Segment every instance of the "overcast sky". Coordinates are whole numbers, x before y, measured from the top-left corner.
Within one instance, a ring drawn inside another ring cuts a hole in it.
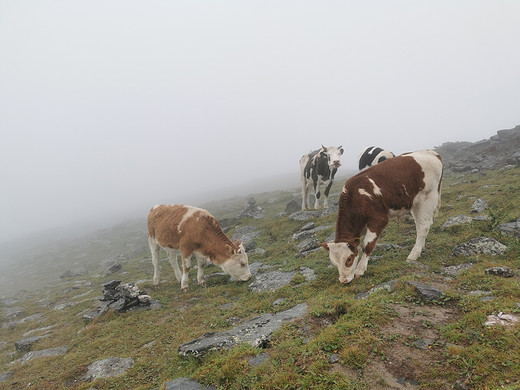
[[[464,1],[278,1],[116,0],[62,1],[0,0],[0,242],[48,228],[109,215],[144,215],[155,203],[200,202],[200,196],[210,199],[219,189],[250,183],[272,175],[293,173],[298,181],[300,156],[325,144],[345,147],[341,170],[354,170],[358,153],[366,146],[377,145],[398,153],[437,146],[447,141],[479,141],[520,123],[520,0]]]

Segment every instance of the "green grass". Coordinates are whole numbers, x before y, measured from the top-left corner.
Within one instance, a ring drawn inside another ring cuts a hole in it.
[[[162,261],[162,282],[159,289],[153,291],[150,280],[138,286],[163,303],[161,309],[120,314],[108,313],[90,323],[84,321],[81,314],[91,308],[103,282],[115,277],[126,282],[152,278],[150,255],[146,251],[123,264],[127,274],[108,277],[85,276],[92,284],[64,293],[72,281],[25,294],[17,305],[23,307],[26,315],[43,312],[42,322],[22,324],[12,329],[0,328],[0,339],[8,343],[0,349],[0,372],[14,372],[13,378],[0,384],[0,388],[77,389],[157,389],[167,381],[183,376],[192,377],[204,384],[226,389],[365,389],[388,387],[388,378],[376,371],[376,367],[396,365],[396,351],[416,353],[421,363],[414,375],[421,389],[451,388],[459,379],[472,389],[511,389],[520,387],[520,327],[484,327],[487,316],[501,312],[520,315],[520,285],[518,277],[507,279],[485,274],[484,270],[492,266],[508,266],[518,273],[520,266],[520,242],[515,238],[501,235],[495,228],[498,224],[517,220],[520,215],[520,169],[505,171],[490,171],[483,175],[447,175],[443,181],[442,207],[427,238],[426,250],[418,260],[429,269],[405,261],[415,239],[414,224],[410,219],[390,222],[379,241],[402,246],[388,251],[376,250],[365,275],[346,285],[339,284],[337,270],[331,266],[326,253],[321,251],[304,258],[296,258],[296,243],[291,238],[306,222],[293,221],[281,214],[294,193],[281,191],[255,195],[256,203],[266,209],[265,218],[238,221],[236,226],[255,225],[263,233],[254,241],[268,252],[265,256],[251,254],[250,263],[260,261],[282,270],[291,271],[303,266],[315,269],[316,280],[306,283],[301,276],[295,276],[290,285],[274,292],[257,294],[249,291],[246,283],[217,281],[205,289],[196,285],[195,271],[191,273],[190,292],[182,293],[168,262]],[[180,345],[206,332],[230,329],[232,316],[246,320],[263,313],[285,310],[302,302],[308,302],[308,314],[304,319],[285,325],[274,335],[268,348],[264,350],[243,346],[222,352],[214,352],[201,359],[182,359],[177,352]],[[15,343],[30,329],[57,324],[48,337],[39,341],[33,349],[68,346],[67,356],[34,360],[24,365],[9,363],[24,354],[13,352]],[[112,356],[133,358],[136,364],[123,376],[86,383],[79,380],[91,362]],[[502,256],[455,257],[450,254],[455,246],[478,236],[492,237],[507,245],[509,250]],[[490,219],[441,230],[440,226],[449,217],[460,214],[469,215],[473,201],[480,196],[488,201]],[[407,280],[443,286],[446,298],[434,303],[424,303]],[[224,202],[213,202],[207,208],[219,218],[236,216],[244,207],[247,197]],[[394,292],[380,291],[361,301],[353,297],[391,278],[398,281]],[[456,277],[447,279],[441,273],[444,267],[468,262],[475,265]],[[435,335],[435,342],[429,351],[419,351],[410,346],[421,335]],[[333,232],[336,214],[313,220],[318,225],[331,225],[330,229],[320,232],[318,239],[323,240]],[[55,306],[87,291],[81,302],[61,310],[51,310]],[[468,293],[475,290],[488,290],[495,299],[485,302]],[[247,361],[263,351],[270,357],[254,368]],[[328,362],[332,353],[339,358],[340,373]],[[446,320],[440,321],[431,314],[437,311],[446,315]],[[344,182],[336,182],[331,193],[338,193]],[[286,298],[281,306],[271,305],[278,298]],[[205,273],[220,272],[216,267],[207,267]],[[221,308],[226,303],[234,303],[230,309]],[[42,299],[52,304],[45,307]]]

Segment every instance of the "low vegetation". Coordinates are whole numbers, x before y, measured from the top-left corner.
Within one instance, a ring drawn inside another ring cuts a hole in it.
[[[146,389],[159,388],[174,378],[190,377],[203,384],[225,389],[376,389],[403,388],[438,389],[516,389],[520,387],[520,327],[484,326],[487,317],[498,312],[520,315],[520,286],[518,276],[507,278],[486,274],[485,269],[495,266],[507,266],[519,274],[520,242],[515,237],[503,235],[495,228],[500,224],[515,221],[520,217],[520,168],[473,174],[448,174],[443,181],[442,207],[427,238],[426,250],[415,264],[407,264],[405,260],[415,240],[414,223],[410,220],[391,221],[380,242],[397,245],[385,250],[377,249],[365,275],[346,285],[339,284],[337,270],[331,267],[326,253],[320,251],[299,259],[292,235],[306,223],[292,220],[283,212],[288,201],[296,197],[295,193],[282,191],[254,195],[257,204],[265,209],[264,219],[240,219],[233,226],[256,225],[261,234],[255,241],[266,253],[251,253],[249,263],[260,261],[277,269],[292,271],[304,266],[315,270],[316,279],[307,283],[298,273],[289,285],[273,292],[256,293],[248,290],[248,283],[209,280],[207,288],[197,286],[194,269],[189,293],[182,293],[168,262],[162,261],[162,282],[157,290],[152,289],[152,266],[144,235],[142,251],[124,262],[123,272],[107,277],[90,273],[79,278],[60,281],[36,291],[20,292],[13,296],[26,315],[45,313],[39,323],[29,322],[1,328],[0,372],[10,372],[14,375],[0,386],[16,389]],[[177,352],[180,345],[210,331],[222,331],[262,313],[282,311],[307,301],[308,313],[305,318],[285,325],[275,334],[266,349],[241,346],[222,352],[214,352],[201,359],[181,358]],[[102,284],[111,279],[134,282],[162,304],[161,309],[120,313],[109,312],[88,323],[81,317],[101,294]],[[69,348],[66,355],[31,360],[27,364],[10,363],[24,355],[14,351],[14,343],[32,329],[57,325],[32,348],[37,350],[61,346]],[[92,362],[113,356],[134,358],[135,364],[122,376],[85,382],[81,379]],[[500,256],[481,255],[457,257],[451,255],[454,246],[480,236],[495,238],[509,248]],[[488,202],[488,219],[440,229],[447,218],[460,214],[469,215],[474,199],[482,197]],[[236,216],[245,206],[245,197],[205,205],[218,219]],[[424,302],[409,281],[417,281],[442,289],[444,296],[433,302]],[[331,226],[319,233],[317,238],[323,241],[334,232],[336,214],[311,220],[318,226]],[[361,300],[355,296],[389,280],[396,280],[394,291],[380,290]],[[457,275],[449,277],[442,273],[445,267],[464,263],[474,264]],[[253,366],[250,359],[264,353],[267,359]],[[474,291],[486,291],[492,299],[484,299]],[[75,304],[60,309],[52,310],[67,301]],[[338,193],[343,183],[337,182],[332,192]],[[216,267],[209,267],[205,274],[221,271]],[[114,255],[124,251],[124,247],[113,248]],[[426,340],[426,346],[421,348],[418,343]],[[272,304],[283,297],[280,305]]]

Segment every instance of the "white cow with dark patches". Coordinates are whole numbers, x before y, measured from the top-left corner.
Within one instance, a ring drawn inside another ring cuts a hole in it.
[[[323,195],[323,204],[324,208],[328,208],[328,197],[337,169],[341,166],[340,157],[343,153],[343,146],[335,147],[325,147],[323,146],[319,149],[305,154],[300,160],[300,166],[302,189],[302,211],[310,208],[309,202],[310,192],[312,187],[315,197],[314,209],[319,209],[319,200],[321,196],[321,192],[320,187],[324,184],[325,188]]]
[[[366,148],[359,154],[358,161],[359,170],[361,171],[384,161],[391,158],[396,156],[391,152],[383,149],[379,147],[372,146]]]

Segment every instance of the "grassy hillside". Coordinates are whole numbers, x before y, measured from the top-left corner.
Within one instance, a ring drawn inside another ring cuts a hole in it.
[[[34,388],[41,389],[153,389],[176,377],[192,377],[201,383],[227,389],[452,389],[516,389],[520,387],[520,327],[485,327],[487,315],[500,313],[520,314],[520,286],[518,276],[506,278],[485,274],[484,269],[497,265],[510,267],[518,273],[520,266],[520,242],[515,238],[501,235],[495,228],[498,224],[517,220],[520,215],[520,168],[506,171],[490,171],[485,174],[448,175],[443,182],[442,207],[428,236],[425,251],[415,264],[407,264],[405,260],[416,238],[412,220],[391,221],[380,242],[399,246],[376,250],[364,276],[347,285],[339,284],[337,270],[329,265],[327,254],[321,251],[302,258],[296,257],[297,243],[290,238],[307,222],[294,221],[282,214],[288,201],[298,196],[294,191],[279,191],[254,195],[257,204],[265,209],[265,218],[238,220],[234,227],[255,225],[262,234],[254,241],[267,252],[248,256],[251,263],[260,261],[277,269],[292,271],[304,266],[315,270],[316,279],[308,283],[297,273],[290,285],[273,292],[255,293],[248,290],[248,283],[228,282],[216,279],[205,288],[196,285],[196,270],[191,271],[190,292],[182,293],[169,264],[162,261],[162,282],[156,291],[151,286],[152,267],[149,254],[132,229],[136,248],[125,250],[123,225],[107,245],[111,252],[128,254],[121,272],[108,276],[91,271],[86,275],[52,284],[35,292],[17,293],[18,302],[4,302],[4,308],[15,306],[25,311],[21,317],[41,313],[40,321],[0,328],[0,372],[12,372],[13,376],[0,385],[10,389]],[[177,351],[180,345],[210,331],[220,331],[263,313],[282,311],[306,301],[310,310],[304,319],[286,325],[276,333],[266,350],[242,346],[223,352],[211,353],[201,360],[181,358]],[[111,279],[133,282],[163,304],[159,310],[119,313],[110,312],[88,323],[81,317],[101,294],[103,283]],[[67,346],[67,355],[33,360],[26,364],[9,364],[24,354],[14,351],[14,343],[32,329],[56,325],[32,349],[40,349]],[[113,356],[134,358],[135,365],[123,376],[88,383],[80,381],[90,363]],[[469,258],[451,256],[454,246],[480,236],[492,237],[509,247],[502,256],[475,255]],[[449,217],[460,214],[469,215],[473,201],[480,196],[487,200],[489,219],[440,230],[440,226]],[[205,205],[219,218],[235,217],[245,207],[247,196]],[[442,289],[444,298],[426,304],[408,281],[417,281]],[[333,232],[336,214],[311,220],[318,226],[332,226],[318,233],[318,240],[324,240]],[[396,279],[394,292],[382,290],[361,300],[354,297],[386,281]],[[96,241],[82,248],[83,257],[90,259],[108,256],[108,250],[100,254]],[[455,276],[443,275],[444,267],[472,262],[473,266]],[[262,353],[268,357],[261,365],[251,366],[249,359]],[[493,299],[482,300],[474,291],[486,291]],[[56,279],[56,271],[49,278],[41,269],[37,272],[46,280]],[[339,193],[344,181],[335,182],[333,193]],[[204,273],[221,272],[217,267],[207,267]],[[426,348],[417,347],[420,340],[430,340]],[[279,298],[285,298],[280,305],[272,305]],[[59,304],[73,303],[63,309]]]

